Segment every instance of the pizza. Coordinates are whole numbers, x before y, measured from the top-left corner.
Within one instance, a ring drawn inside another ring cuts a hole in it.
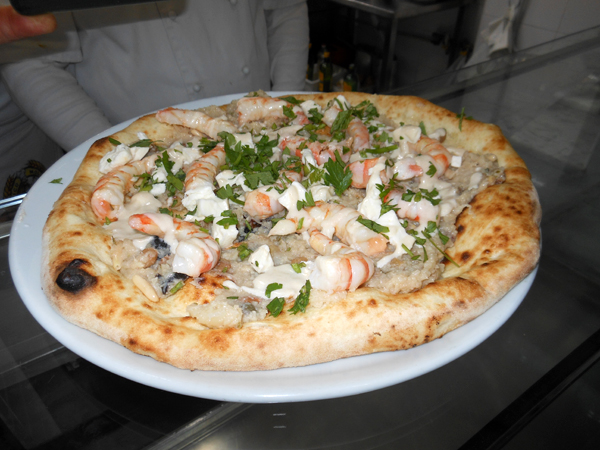
[[[536,267],[540,249],[540,204],[528,170],[497,126],[449,111],[420,98],[357,93],[305,94],[275,98],[257,91],[230,103],[194,110],[170,108],[139,118],[121,131],[95,142],[49,215],[43,231],[42,287],[51,304],[67,320],[138,353],[183,369],[235,371],[266,370],[315,364],[364,354],[407,349],[438,338],[484,313]]]

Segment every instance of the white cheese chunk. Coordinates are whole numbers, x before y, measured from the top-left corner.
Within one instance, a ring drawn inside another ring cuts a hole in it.
[[[155,183],[152,187],[150,191],[150,192],[153,196],[157,196],[162,194],[166,192],[166,184],[164,183]]]
[[[215,178],[219,186],[222,187],[228,185],[235,186],[235,185],[239,186],[246,192],[252,191],[245,183],[246,180],[244,174],[242,173],[235,174],[232,170],[224,170],[217,174]]]
[[[249,262],[254,270],[259,273],[264,273],[273,268],[274,266],[273,260],[270,253],[270,249],[268,245],[262,245],[255,251],[251,254],[249,258]]]
[[[453,167],[458,168],[462,165],[462,157],[457,155],[453,155],[451,158],[451,163],[449,164]]]

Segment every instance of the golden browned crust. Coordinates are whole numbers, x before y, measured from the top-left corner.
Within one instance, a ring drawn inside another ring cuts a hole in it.
[[[240,329],[206,330],[185,314],[185,305],[192,301],[209,302],[222,281],[219,277],[205,277],[201,291],[188,284],[176,294],[171,307],[149,301],[132,283],[112,268],[110,253],[112,240],[97,221],[90,207],[91,193],[100,174],[97,170],[100,157],[113,148],[107,138],[97,141],[91,148],[72,182],[54,206],[44,229],[43,288],[52,304],[67,320],[123,345],[135,352],[187,369],[214,370],[262,370],[313,364],[351,356],[410,348],[437,338],[482,314],[532,271],[538,261],[540,244],[540,205],[527,168],[497,127],[472,120],[463,120],[460,132],[456,114],[417,97],[398,97],[345,93],[352,105],[367,99],[376,105],[380,113],[397,122],[416,123],[423,121],[427,129],[446,128],[448,143],[474,152],[495,154],[506,171],[506,183],[489,187],[478,195],[457,219],[458,234],[454,247],[447,252],[461,267],[448,264],[442,278],[411,294],[387,295],[372,289],[360,289],[340,300],[332,301],[325,293],[314,291],[306,314],[286,314],[249,324]],[[167,144],[188,135],[183,128],[159,124],[152,116],[145,116],[112,137],[123,142],[135,142],[137,131],[143,131],[152,139],[162,139]],[[300,99],[312,99],[324,106],[335,94],[297,95]],[[70,284],[61,288],[56,282],[61,273],[67,273]]]

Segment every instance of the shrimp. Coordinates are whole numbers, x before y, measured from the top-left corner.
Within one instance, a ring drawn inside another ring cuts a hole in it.
[[[208,184],[212,187],[216,175],[220,170],[221,166],[225,165],[226,157],[224,146],[221,142],[202,157],[194,162],[187,168],[185,182],[184,182],[186,193],[205,185]]]
[[[402,200],[403,193],[398,190],[391,190],[386,196],[384,200],[385,202],[389,202],[390,205],[394,205],[398,208],[397,213],[398,217],[402,219],[404,218],[416,221],[422,224],[426,224],[430,221],[438,222],[437,221],[439,214],[439,205],[434,205],[428,200],[424,198],[418,201],[408,201]]]
[[[158,236],[170,244],[174,252],[173,267],[173,272],[186,274],[191,277],[196,277],[214,268],[220,259],[221,249],[218,243],[209,235],[203,232],[194,224],[174,218],[166,214],[152,213],[136,214],[129,217],[129,225],[134,229],[150,235]]]
[[[450,165],[451,158],[452,156],[448,150],[438,141],[425,136],[422,136],[416,144],[409,143],[409,148],[417,154],[424,154],[430,156],[433,160],[433,162],[437,170],[436,172],[437,176],[442,175]]]
[[[372,174],[368,172],[377,164],[381,162],[381,158],[371,158],[373,159],[359,160],[353,162],[348,166],[352,173],[352,187],[359,188],[366,188],[369,180]],[[389,179],[385,170],[381,170],[380,175],[385,184]]]
[[[235,134],[238,130],[232,123],[226,120],[218,118],[214,118],[198,110],[188,110],[172,108],[167,108],[157,112],[156,119],[160,122],[175,125],[180,125],[198,131],[208,136],[212,139],[217,139],[219,133],[224,131]]]
[[[322,233],[314,229],[310,231],[309,245],[323,256],[315,258],[315,268],[311,274],[310,279],[312,287],[330,292],[353,291],[370,279],[374,273],[374,265],[370,258],[359,252],[339,242],[335,242]]]
[[[282,193],[281,190],[285,187],[281,180],[274,185],[262,186],[250,192],[246,195],[245,202],[243,209],[253,217],[259,220],[263,220],[276,214],[284,210],[284,208],[279,202]],[[300,182],[302,178],[301,174],[293,171],[284,171],[283,173],[288,180]]]
[[[287,218],[278,222],[271,230],[269,235],[284,235],[306,231],[313,228],[320,230],[328,237],[335,235],[343,242],[367,255],[372,255],[383,252],[387,246],[387,239],[380,234],[366,227],[357,220],[361,214],[355,209],[332,203],[316,202],[315,206],[302,209],[303,214]]]
[[[108,219],[116,222],[119,209],[123,206],[126,192],[133,186],[133,177],[138,176],[142,174],[151,172],[159,155],[154,154],[146,157],[140,160],[130,162],[113,170],[100,178],[93,191],[91,201],[91,207],[97,218],[102,221]]]
[[[365,149],[370,147],[370,135],[368,130],[365,124],[358,118],[354,118],[349,124],[347,130],[347,135],[353,139],[352,144],[352,149],[354,153]]]
[[[318,165],[322,165],[330,159],[336,159],[336,151],[339,153],[342,160],[347,161],[350,155],[346,156],[344,153],[344,146],[345,142],[337,142],[337,143],[329,141],[321,142],[319,141],[311,142],[307,139],[299,136],[290,136],[282,139],[279,143],[279,148],[283,150],[286,148],[295,153],[295,156],[302,157],[303,142],[305,147],[310,150]]]
[[[393,167],[393,171],[396,176],[396,180],[407,180],[423,175],[423,170],[417,163],[414,158],[409,157],[405,157],[397,160]]]
[[[296,117],[292,120],[292,124],[305,125],[310,122],[303,111],[300,107],[295,107],[290,103],[280,99],[268,97],[243,97],[237,101],[237,105],[238,125],[242,126],[250,122],[261,121],[280,121],[288,119],[283,108],[284,106],[291,108]]]

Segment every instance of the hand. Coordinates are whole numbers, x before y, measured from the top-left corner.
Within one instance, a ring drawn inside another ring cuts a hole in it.
[[[46,14],[34,16],[23,16],[19,14],[10,6],[0,6],[0,44],[6,43],[20,39],[53,32],[57,25],[55,17],[51,14]]]

